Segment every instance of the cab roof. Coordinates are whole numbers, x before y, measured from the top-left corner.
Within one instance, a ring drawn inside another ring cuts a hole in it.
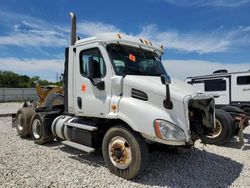
[[[83,45],[88,43],[97,42],[104,42],[108,44],[113,43],[118,43],[126,45],[138,47],[138,46],[143,48],[144,49],[156,52],[156,53],[161,55],[164,51],[163,48],[160,48],[153,45],[149,40],[145,40],[145,39],[132,36],[121,33],[101,33],[103,34],[98,34],[92,37],[87,38],[76,41],[75,46],[78,46]]]

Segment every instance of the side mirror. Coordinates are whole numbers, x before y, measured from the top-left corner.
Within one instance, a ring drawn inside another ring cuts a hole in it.
[[[88,78],[88,79],[92,80],[94,77],[94,71],[95,73],[94,66],[94,61],[93,57],[89,57],[88,60],[87,65],[88,63],[88,76],[87,74]]]
[[[95,63],[93,57],[89,57],[88,60],[87,64],[88,66],[88,73],[87,77],[91,82],[94,86],[96,86],[99,90],[103,90],[105,89],[105,85],[104,81],[95,81],[92,79],[96,78],[96,74],[95,74],[97,67],[96,69]]]
[[[170,76],[166,74],[162,75],[161,76],[161,80],[162,84],[166,86],[166,98],[163,102],[164,107],[170,110],[173,108],[173,104],[171,100],[170,91],[169,85],[171,82]]]
[[[163,75],[161,75],[161,80],[162,84],[166,85],[171,83],[171,80],[169,75],[165,74]]]

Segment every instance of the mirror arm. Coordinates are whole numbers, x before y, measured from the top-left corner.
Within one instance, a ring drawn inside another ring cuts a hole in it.
[[[163,102],[165,108],[169,109],[173,109],[173,104],[170,98],[170,93],[169,84],[166,84],[166,98]]]

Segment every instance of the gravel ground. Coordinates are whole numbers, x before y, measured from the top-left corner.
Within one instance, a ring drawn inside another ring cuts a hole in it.
[[[0,103],[0,114],[14,113],[18,112],[16,111],[23,106],[23,103],[14,102],[12,103]]]
[[[245,131],[244,138],[245,146],[240,149],[236,142],[229,143],[223,147],[209,145],[204,146],[198,143],[196,145],[196,149],[188,152],[176,154],[171,152],[155,151],[150,154],[150,159],[147,169],[138,177],[132,181],[128,181],[111,174],[105,165],[100,151],[89,155],[56,142],[43,146],[35,145],[31,139],[21,139],[17,134],[15,129],[11,127],[11,118],[7,117],[5,118],[0,118],[0,187],[71,187],[149,187],[243,187],[250,187],[250,126]]]

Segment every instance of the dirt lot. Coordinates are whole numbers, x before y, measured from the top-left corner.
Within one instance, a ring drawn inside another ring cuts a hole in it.
[[[35,145],[31,139],[21,139],[17,134],[15,129],[11,127],[11,118],[0,118],[0,187],[97,187],[191,187],[250,187],[250,126],[245,131],[244,138],[245,146],[241,149],[236,142],[232,142],[223,147],[210,145],[204,146],[198,143],[196,145],[196,149],[189,152],[178,154],[169,152],[155,151],[150,154],[150,159],[147,169],[138,177],[132,181],[128,181],[111,174],[105,165],[100,151],[90,155],[63,145],[59,142],[55,142],[43,146]],[[0,104],[0,112],[6,105]],[[19,106],[12,104],[14,108]],[[11,105],[7,105],[11,110]]]
[[[21,108],[23,104],[24,103],[18,103],[12,102],[14,103],[0,103],[0,114],[15,113],[17,112],[18,108]]]

